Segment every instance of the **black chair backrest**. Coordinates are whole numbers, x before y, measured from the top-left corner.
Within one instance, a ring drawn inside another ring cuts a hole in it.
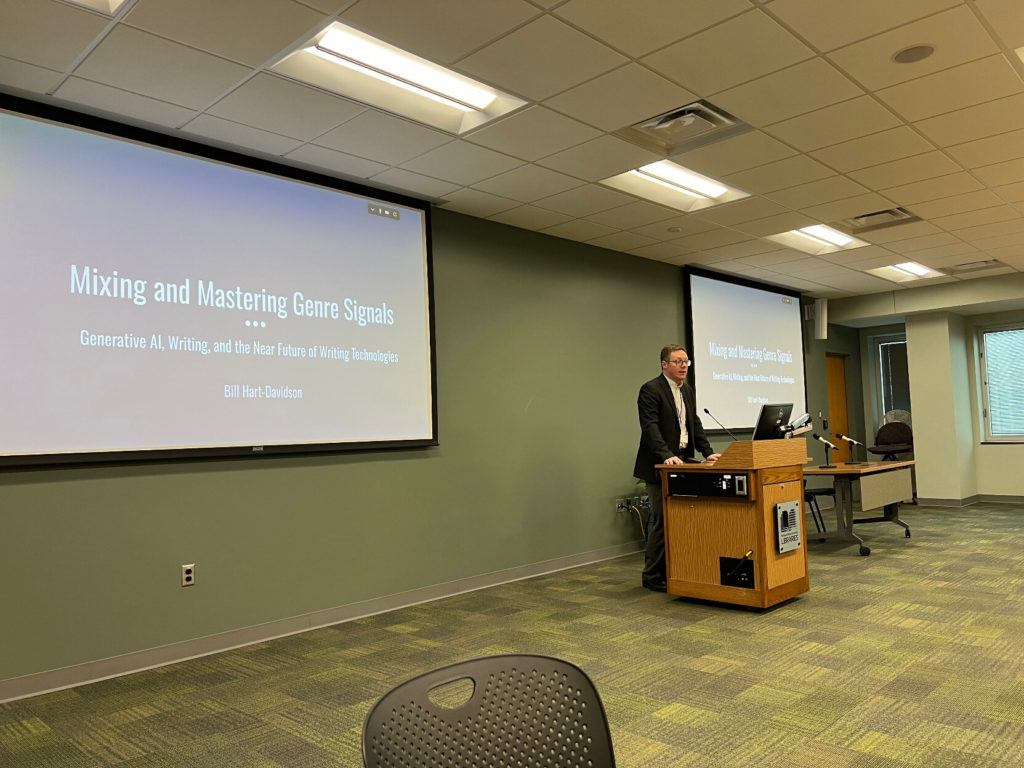
[[[499,655],[465,661],[412,678],[384,695],[370,711],[363,729],[363,760],[366,768],[442,768],[549,766],[553,768],[614,768],[613,750],[605,713],[597,692],[589,677],[575,665],[552,657],[528,655]]]
[[[883,425],[878,431],[875,439],[876,446],[894,445],[913,444],[913,436],[911,428],[906,424],[902,422],[891,422]]]

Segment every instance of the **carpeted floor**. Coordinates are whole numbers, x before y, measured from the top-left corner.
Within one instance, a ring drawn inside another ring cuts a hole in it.
[[[595,680],[609,717],[619,767],[777,766],[792,768],[904,768],[1019,768],[1024,762],[1024,527],[1024,506],[978,505],[963,509],[903,507],[914,538],[889,523],[858,527],[873,554],[860,558],[854,546],[810,542],[811,592],[771,611],[757,612],[677,599],[639,588],[640,555],[535,578],[79,688],[0,705],[0,765],[5,768],[103,766],[289,766],[360,766],[361,723],[373,702],[394,684],[428,669],[487,653],[527,652],[558,656],[579,664]]]

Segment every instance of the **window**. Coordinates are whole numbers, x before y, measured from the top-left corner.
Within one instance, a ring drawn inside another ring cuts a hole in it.
[[[983,413],[986,441],[1019,441],[1024,439],[1024,325],[984,329],[979,331],[979,343],[982,378]]]
[[[879,419],[880,424],[888,413],[899,410],[910,412],[910,395],[906,339],[904,334],[874,337],[875,361],[877,376]]]

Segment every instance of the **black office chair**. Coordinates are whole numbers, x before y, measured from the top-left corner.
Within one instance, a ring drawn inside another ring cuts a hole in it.
[[[829,496],[835,499],[835,487],[811,488],[806,488],[806,479],[804,482],[804,502],[810,512],[818,533],[824,533],[826,529],[823,519],[818,499],[824,496]]]
[[[371,710],[364,725],[362,742],[364,767],[369,768],[448,768],[543,766],[553,768],[615,768],[612,744],[604,709],[594,685],[583,671],[571,663],[551,657],[528,655],[499,655],[464,661],[412,678],[384,695]]]
[[[895,421],[882,425],[876,435],[875,444],[867,448],[870,453],[883,456],[883,460],[892,461],[898,460],[898,454],[911,452],[913,448],[913,436],[911,428],[903,422]]]

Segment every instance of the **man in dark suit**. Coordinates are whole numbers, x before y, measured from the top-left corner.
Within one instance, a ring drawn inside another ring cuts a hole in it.
[[[641,434],[633,475],[645,481],[651,509],[647,533],[647,543],[642,583],[645,588],[663,592],[667,589],[664,528],[660,474],[654,467],[658,464],[682,464],[686,458],[693,458],[697,449],[710,462],[719,458],[708,441],[696,409],[694,391],[685,381],[690,365],[688,353],[679,345],[668,345],[661,350],[661,375],[643,384],[638,395],[638,409]]]

